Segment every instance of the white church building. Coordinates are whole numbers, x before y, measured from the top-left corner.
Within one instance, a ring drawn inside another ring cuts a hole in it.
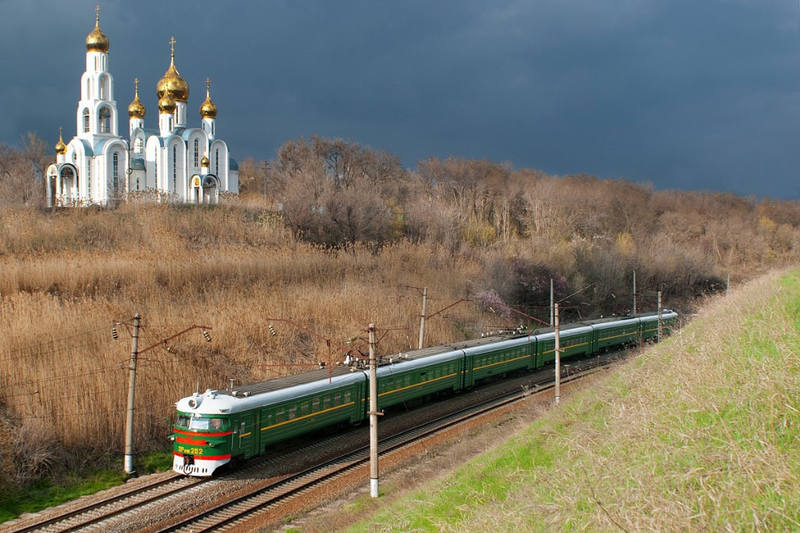
[[[206,97],[200,108],[200,128],[187,128],[189,87],[175,66],[175,39],[170,39],[171,51],[170,65],[156,86],[159,113],[157,129],[144,128],[146,109],[139,97],[138,80],[135,80],[135,97],[128,107],[129,123],[129,138],[125,139],[118,133],[118,119],[113,79],[109,71],[109,40],[99,27],[99,9],[95,26],[86,39],[86,69],[81,78],[79,99],[76,115],[76,136],[65,144],[60,133],[56,147],[56,162],[46,169],[48,206],[114,206],[123,201],[138,197],[167,202],[200,204],[218,202],[221,193],[238,194],[238,166],[230,156],[227,144],[216,136],[217,107],[210,98],[210,81],[206,79]]]

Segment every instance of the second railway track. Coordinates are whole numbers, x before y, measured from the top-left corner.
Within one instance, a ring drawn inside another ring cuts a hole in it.
[[[267,515],[283,502],[311,490],[316,486],[334,480],[366,465],[369,460],[369,446],[364,446],[277,481],[256,483],[251,487],[222,502],[191,513],[147,531],[154,533],[182,531],[196,533],[226,529],[247,529],[257,526],[260,515]],[[379,451],[381,457],[428,437],[534,395],[549,391],[554,387],[553,383],[535,385],[535,389],[506,394],[424,423],[380,440]],[[584,378],[606,367],[605,363],[563,378],[562,382],[567,383]]]
[[[160,479],[128,488],[119,488],[108,497],[64,505],[61,512],[42,512],[40,518],[20,519],[0,526],[0,531],[28,532],[33,531],[65,532],[70,531],[207,531],[231,528],[243,529],[280,517],[279,506],[296,496],[357,471],[368,462],[368,446],[364,445],[317,464],[291,474],[290,469],[275,467],[283,464],[284,454],[249,461],[244,467],[219,478],[190,478],[178,475],[165,475]],[[541,379],[532,383],[538,374],[519,379],[532,384],[524,391],[517,385],[516,393],[505,392],[489,399],[428,420],[424,423],[398,431],[381,439],[380,452],[383,457],[416,442],[530,396],[553,388],[551,371],[548,383]],[[251,480],[230,491],[222,490],[226,497],[214,497],[203,504],[187,505],[190,491],[202,490],[199,485],[227,482],[233,478]],[[593,358],[572,366],[576,372],[561,379],[565,383],[581,378],[611,364],[605,359]],[[323,439],[303,448],[305,454],[320,454],[324,448],[346,447],[345,443],[352,438],[351,432]],[[172,516],[182,505],[196,508],[176,518],[164,519],[164,510],[153,510],[159,501],[172,509]],[[142,522],[141,515],[152,514],[146,522]],[[265,469],[274,471],[265,476]]]

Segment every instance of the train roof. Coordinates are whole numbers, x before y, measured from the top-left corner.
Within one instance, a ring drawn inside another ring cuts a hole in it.
[[[207,390],[179,400],[175,405],[178,411],[200,415],[230,414],[266,405],[274,404],[290,399],[348,386],[360,381],[365,381],[366,377],[363,371],[339,366],[330,370],[323,369],[247,385],[230,390]]]
[[[271,379],[266,381],[243,385],[236,387],[231,391],[225,391],[236,398],[238,396],[245,397],[277,390],[298,385],[336,378],[353,373],[355,370],[349,367],[337,366],[334,367],[317,369],[300,373]]]
[[[232,390],[209,390],[179,400],[176,405],[179,411],[206,415],[230,413],[252,408],[257,405],[265,405],[282,401],[287,398],[305,395],[366,380],[365,372],[350,366],[328,367],[236,387]],[[548,339],[553,337],[554,329],[547,326],[524,334],[496,335],[451,343],[379,357],[378,375],[384,375],[438,362],[444,362],[460,358],[463,352],[468,353],[488,344],[497,344],[498,348],[517,346],[530,342],[533,338]],[[657,317],[657,313],[647,313],[634,316],[598,319],[566,324],[560,329],[564,336],[579,334],[598,328],[637,322],[641,319],[650,321]],[[666,309],[662,313],[662,318],[677,318],[676,312]]]

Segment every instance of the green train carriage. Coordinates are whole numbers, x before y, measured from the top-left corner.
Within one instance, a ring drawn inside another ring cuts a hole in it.
[[[178,416],[174,429],[174,471],[197,476],[210,476],[216,469],[237,457],[246,458],[265,453],[272,444],[342,423],[358,424],[367,417],[368,395],[368,379],[365,371],[347,367],[338,367],[331,370],[319,370],[240,387],[232,391],[207,391],[176,402]],[[394,355],[378,368],[378,408],[381,409],[446,392],[455,392],[478,385],[485,380],[520,370],[530,370],[550,364],[554,358],[554,331],[548,331],[529,336],[483,338]],[[657,335],[658,318],[655,313],[637,317],[564,326],[559,335],[563,358],[593,354],[604,349],[651,339]],[[663,334],[669,334],[677,322],[677,313],[665,309],[662,318]]]
[[[236,458],[247,458],[264,453],[271,444],[342,423],[360,423],[364,418],[363,399],[366,393],[367,376],[361,371],[354,371],[348,368],[336,368],[330,373],[326,370],[319,370],[285,378],[240,387],[232,391],[209,390],[178,401],[176,405],[178,414],[173,437],[173,470],[190,475],[209,476],[218,468]],[[211,432],[201,429],[213,420],[221,429]]]

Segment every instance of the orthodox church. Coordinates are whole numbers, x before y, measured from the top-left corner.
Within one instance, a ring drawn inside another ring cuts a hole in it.
[[[218,202],[221,193],[238,194],[238,165],[229,155],[227,144],[216,136],[217,107],[210,98],[210,81],[206,79],[206,97],[199,110],[201,121],[200,128],[187,128],[189,87],[175,66],[175,39],[170,40],[171,54],[169,67],[156,86],[159,111],[157,129],[144,128],[146,110],[139,96],[138,78],[135,82],[135,97],[128,107],[129,123],[129,139],[124,139],[118,132],[117,104],[114,98],[114,82],[109,70],[109,40],[100,28],[98,8],[95,27],[86,37],[86,69],[81,78],[80,95],[76,115],[77,135],[65,144],[60,132],[56,147],[56,162],[46,169],[48,206],[114,206],[123,201],[138,197],[167,202],[200,204]]]

